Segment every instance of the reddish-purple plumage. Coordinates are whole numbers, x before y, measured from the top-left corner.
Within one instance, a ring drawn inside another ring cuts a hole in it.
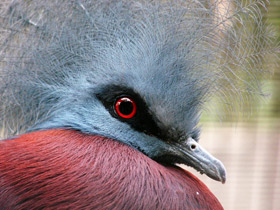
[[[136,150],[119,142],[103,137],[98,136],[86,135],[76,131],[64,130],[50,130],[26,134],[11,140],[0,141],[0,209],[40,209],[44,207],[51,209],[137,209],[210,209],[218,210],[223,209],[219,202],[204,184],[191,174],[179,168],[162,166]]]

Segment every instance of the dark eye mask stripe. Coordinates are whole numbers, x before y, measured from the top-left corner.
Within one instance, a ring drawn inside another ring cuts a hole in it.
[[[149,111],[148,107],[142,98],[136,93],[131,89],[126,87],[114,85],[110,85],[101,89],[101,91],[96,95],[98,99],[102,102],[105,107],[113,117],[117,119],[130,125],[134,129],[140,132],[144,132],[148,135],[152,135],[157,137],[161,139],[164,139],[161,131],[157,124],[155,119]],[[131,118],[126,119],[118,115],[115,110],[114,105],[117,99],[121,98],[123,97],[127,97],[132,99],[136,104],[137,108],[135,115]]]

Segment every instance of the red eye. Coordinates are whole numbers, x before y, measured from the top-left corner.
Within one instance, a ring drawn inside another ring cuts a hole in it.
[[[128,119],[133,117],[136,113],[136,103],[131,99],[127,97],[123,97],[119,99],[118,99],[115,104],[115,110],[117,114],[123,118],[124,118]]]

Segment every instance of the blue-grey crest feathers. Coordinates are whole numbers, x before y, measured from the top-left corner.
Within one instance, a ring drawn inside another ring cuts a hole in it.
[[[263,13],[269,1],[261,0],[175,0],[168,1],[152,0],[61,0],[49,1],[21,0],[15,1],[5,0],[0,3],[0,125],[4,130],[6,135],[25,132],[47,121],[54,127],[60,123],[53,117],[72,108],[80,102],[79,112],[88,113],[87,104],[91,104],[90,97],[95,97],[95,93],[106,84],[126,85],[138,93],[145,93],[143,97],[154,109],[166,124],[174,123],[180,128],[180,121],[191,128],[195,127],[204,104],[212,98],[217,98],[222,103],[232,108],[251,101],[252,95],[262,95],[260,78],[271,69],[263,65],[263,60],[270,55],[276,56],[276,45],[273,33],[263,20]],[[73,122],[70,126],[75,127],[75,114],[69,113],[60,118],[66,122]],[[87,121],[80,120],[80,126],[87,129]],[[99,109],[88,115],[98,118]]]

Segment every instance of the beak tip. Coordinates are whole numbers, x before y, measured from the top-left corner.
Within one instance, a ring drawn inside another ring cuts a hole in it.
[[[219,170],[219,171],[218,175],[219,173],[219,178],[223,185],[224,183],[225,185],[226,179],[226,170],[223,164],[221,162],[221,166]]]
[[[225,167],[222,162],[216,159],[215,160],[215,161],[210,162],[208,166],[212,166],[208,168],[212,170],[208,170],[208,174],[207,172],[206,175],[213,179],[217,181],[222,182],[223,185],[226,181],[226,171]],[[210,164],[211,162],[212,164],[212,165]]]
[[[226,180],[226,177],[224,175],[221,180],[222,184],[225,184]]]

